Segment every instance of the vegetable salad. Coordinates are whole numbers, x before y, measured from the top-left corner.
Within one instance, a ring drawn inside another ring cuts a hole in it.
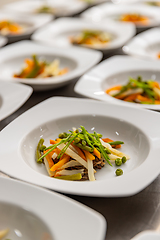
[[[24,30],[22,26],[21,26],[17,23],[7,20],[2,20],[4,21],[0,21],[0,32],[2,35],[6,35],[10,34],[14,35],[18,34],[23,33]]]
[[[50,140],[51,146],[47,147],[44,145],[44,140],[45,139],[41,138],[37,146],[36,151],[36,159],[37,163],[44,163],[47,171],[50,177],[66,180],[76,180],[74,181],[82,180],[86,180],[95,181],[95,174],[97,169],[102,169],[106,163],[111,166],[114,164],[119,167],[127,161],[130,157],[126,154],[116,149],[121,148],[122,141],[114,141],[108,138],[102,138],[101,134],[95,132],[90,133],[82,126],[78,129],[69,130],[69,133],[60,133],[56,140]],[[123,169],[116,169],[116,175],[118,176],[123,174]]]
[[[37,56],[35,55],[33,55],[31,60],[30,58],[25,59],[25,66],[21,71],[20,73],[12,75],[16,78],[45,78],[59,76],[65,74],[69,71],[68,68],[64,68],[60,69],[60,63],[58,59],[55,59],[53,62],[49,63],[43,60],[38,60]]]
[[[127,13],[129,14],[125,14],[121,15],[119,20],[122,21],[127,22],[131,22],[137,25],[148,25],[149,23],[149,18],[146,16],[140,15],[142,14],[134,13]]]
[[[83,30],[82,32],[74,36],[70,37],[70,40],[72,44],[81,45],[86,45],[90,47],[102,47],[109,43],[112,39],[112,35],[106,32],[93,30]]]
[[[142,77],[138,76],[137,79],[129,78],[129,80],[127,84],[125,85],[120,85],[114,86],[106,90],[106,93],[115,98],[118,99],[129,102],[144,104],[160,104],[160,86],[158,82],[151,80],[142,81]]]

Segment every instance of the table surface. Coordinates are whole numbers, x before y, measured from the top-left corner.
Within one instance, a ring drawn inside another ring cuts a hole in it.
[[[110,240],[128,240],[130,239],[140,232],[146,230],[153,230],[160,231],[160,176],[158,176],[153,183],[149,185],[146,189],[135,195],[130,197],[113,198],[91,197],[69,195],[65,194],[65,195],[82,203],[97,211],[102,214],[105,218],[107,222],[107,231],[105,239]],[[7,118],[0,122],[0,130],[1,130],[20,115],[35,105],[39,103],[48,98],[55,96],[60,96],[80,98],[82,97],[74,92],[74,85],[78,79],[65,86],[54,90],[42,92],[34,92],[27,102],[18,110]],[[105,59],[115,54],[123,54],[120,48],[116,53],[111,53],[110,55],[106,55],[103,59]]]

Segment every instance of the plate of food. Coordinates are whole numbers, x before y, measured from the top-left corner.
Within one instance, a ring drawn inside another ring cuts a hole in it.
[[[106,19],[109,19],[120,22],[127,23],[129,22],[135,25],[138,31],[144,30],[150,27],[154,27],[159,25],[160,24],[160,20],[159,9],[150,6],[146,6],[138,4],[119,4],[105,3],[98,6],[93,7],[83,12],[81,15],[84,18],[86,18],[96,22],[102,21]]]
[[[74,240],[76,235],[76,239],[79,240],[83,239],[85,240],[89,239],[100,240],[104,239],[106,234],[106,221],[102,215],[86,206],[75,201],[67,197],[51,191],[22,182],[8,178],[0,177],[0,187],[1,191],[0,200],[0,220],[1,224],[0,229],[0,235],[1,239],[14,239],[16,240],[20,238],[24,240],[32,239],[37,240],[55,240],[69,239]],[[81,234],[77,234],[80,228],[84,230]],[[71,225],[73,227],[72,231],[68,231]]]
[[[10,12],[6,12],[3,10],[1,10],[0,13],[0,32],[1,36],[4,36],[10,40],[19,40],[24,38],[32,34],[35,30],[51,21],[53,18],[53,16],[52,15],[44,14],[37,16],[30,14],[29,16],[26,14],[21,14]]]
[[[134,195],[146,187],[159,175],[160,163],[157,157],[160,152],[160,144],[159,113],[146,110],[108,104],[98,101],[93,100],[59,97],[54,97],[48,99],[29,110],[13,121],[2,130],[0,136],[0,159],[1,171],[10,176],[47,188],[60,192],[77,195],[101,197],[121,197]],[[54,106],[54,114],[50,111]]]
[[[37,0],[31,1],[33,0],[24,0],[22,3],[21,1],[9,3],[4,6],[4,9],[7,9],[7,11],[23,13],[29,14],[27,13],[34,14],[43,14],[41,13],[51,14],[57,17],[66,16],[70,16],[78,13],[82,11],[87,8],[87,3],[83,1],[71,0],[68,1],[64,0],[58,0],[60,1],[53,0],[41,1]]]
[[[141,58],[149,60],[160,60],[160,30],[158,26],[157,28],[153,28],[146,31],[137,35],[124,46],[123,45],[123,50],[126,54]]]
[[[63,86],[67,84],[73,80],[79,77],[96,64],[100,61],[102,57],[102,53],[98,51],[94,50],[86,49],[81,49],[77,47],[73,47],[72,49],[64,49],[53,47],[43,45],[29,41],[20,41],[22,42],[15,43],[4,48],[0,52],[1,57],[0,61],[0,65],[1,73],[0,80],[23,83],[32,86],[34,90],[39,91],[39,90],[43,91]]]
[[[45,27],[38,30],[31,36],[33,40],[41,42],[55,46],[64,47],[68,47],[77,46],[96,49],[105,52],[122,47],[125,43],[135,35],[135,28],[133,24],[116,23],[112,21],[103,21],[103,23],[97,23],[93,24],[90,20],[88,20],[77,18],[71,19],[73,18],[61,18],[54,21],[54,23],[47,24]]]
[[[90,98],[99,100],[107,102],[113,104],[133,107],[140,108],[144,108],[156,110],[160,110],[160,72],[159,67],[160,65],[158,61],[147,61],[128,56],[114,56],[104,61],[85,74],[79,79],[74,88],[75,92],[79,94]]]
[[[33,90],[30,86],[26,86],[18,83],[13,83],[2,81],[0,81],[0,121],[2,121],[2,120],[10,115],[20,108],[28,99],[31,95],[33,91]]]

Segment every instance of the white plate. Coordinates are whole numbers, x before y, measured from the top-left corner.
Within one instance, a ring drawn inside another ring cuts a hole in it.
[[[147,230],[145,231],[143,231],[135,236],[136,237],[134,237],[130,240],[159,240],[160,238],[160,233],[155,231]]]
[[[6,237],[10,239],[18,240],[19,239],[26,240],[31,239],[38,240],[42,239],[53,240],[59,240],[66,239],[75,240],[75,235],[77,240],[86,240],[90,239],[97,240],[102,240],[105,238],[106,230],[106,222],[103,216],[97,212],[65,196],[25,183],[0,177],[0,187],[1,191],[0,198],[0,220],[1,224],[0,229],[7,228],[11,229]],[[69,231],[70,227],[73,230]],[[81,228],[83,231],[79,232]]]
[[[69,98],[53,97],[37,105],[23,114],[4,128],[1,132],[0,137],[0,161],[1,171],[13,177],[57,191],[70,194],[90,196],[119,197],[129,196],[137,193],[149,185],[158,175],[160,171],[160,162],[158,157],[160,153],[160,129],[159,127],[160,117],[159,113],[146,110],[108,104],[92,100]],[[62,132],[67,131],[73,127],[78,127],[82,125],[90,132],[96,131],[103,134],[103,137],[108,137],[114,140],[120,140],[126,142],[122,148],[123,152],[129,154],[131,158],[121,167],[125,173],[121,176],[117,177],[115,174],[116,167],[113,163],[113,168],[107,164],[95,174],[96,181],[92,182],[88,181],[82,181],[78,182],[61,180],[49,177],[43,164],[37,164],[35,157],[35,151],[39,139],[43,137],[47,146],[49,145],[49,139],[54,139]]]
[[[6,37],[0,36],[0,47],[5,46],[3,45],[7,44],[8,41]]]
[[[114,56],[102,62],[96,66],[81,77],[76,84],[74,90],[78,93],[82,95],[90,98],[99,100],[107,102],[113,104],[131,107],[142,108],[152,109],[156,110],[160,110],[160,104],[153,105],[149,104],[139,104],[127,102],[120,100],[114,98],[105,93],[106,90],[111,87],[117,85],[125,85],[128,81],[129,77],[137,78],[136,77],[141,75],[144,80],[151,79],[155,80],[160,83],[160,63],[157,61],[147,61],[127,56]]]
[[[31,14],[24,14],[9,12],[7,12],[3,10],[1,10],[0,13],[0,21],[7,20],[12,21],[18,24],[24,28],[24,32],[19,34],[8,34],[4,36],[8,38],[9,39],[19,40],[31,34],[37,29],[40,27],[41,27],[49,22],[53,19],[53,16],[50,14],[35,15]]]
[[[150,21],[148,25],[144,26],[145,25],[136,25],[136,28],[139,30],[146,29],[149,27],[158,26],[160,23],[160,18],[159,9],[153,7],[141,5],[139,4],[119,4],[105,3],[91,8],[85,11],[80,15],[84,18],[85,18],[89,19],[95,22],[103,21],[105,19],[110,19],[115,21],[119,21],[116,19],[123,14],[128,13],[136,13],[144,15],[149,17]]]
[[[57,20],[56,20],[52,23],[48,24],[44,27],[35,32],[32,36],[32,39],[38,41],[55,46],[64,47],[71,47],[73,46],[70,42],[69,38],[74,35],[79,33],[85,29],[90,29],[103,31],[109,33],[114,38],[106,46],[97,48],[97,49],[102,51],[104,52],[115,49],[121,47],[130,39],[135,35],[135,28],[133,24],[127,24],[110,21],[105,21],[98,23],[93,24],[93,22],[88,20],[78,18],[74,18],[74,22],[72,18],[61,18]]]
[[[83,2],[84,1],[70,0],[69,1],[63,0],[49,0],[45,1],[37,0],[25,0],[21,1],[18,1],[11,3],[5,5],[4,8],[5,9],[12,12],[27,13],[36,13],[36,10],[40,8],[42,6],[46,5],[46,1],[47,3],[47,5],[55,9],[56,10],[54,14],[54,15],[59,17],[62,16],[69,16],[75,14],[76,14],[82,11],[87,7],[87,3]],[[41,14],[36,14],[38,15],[42,14],[40,13]]]
[[[123,50],[126,54],[142,58],[146,59],[155,60],[160,60],[157,58],[157,54],[160,53],[160,28],[153,28],[139,34],[136,36],[126,44],[123,48]]]
[[[79,77],[96,64],[100,61],[102,57],[102,53],[98,51],[87,49],[82,49],[78,47],[74,47],[70,48],[62,49],[61,48],[45,46],[40,44],[29,41],[20,41],[22,42],[15,43],[7,46],[0,50],[0,69],[1,73],[0,76],[0,80],[25,83],[33,87],[34,90],[40,90],[42,91],[55,88],[60,87],[67,84],[75,78]],[[24,59],[27,57],[31,57],[33,54],[37,54],[37,56],[46,58],[45,59],[49,62],[53,61],[55,58],[60,60],[60,67],[69,67],[69,72],[61,76],[43,79],[39,78],[40,79],[24,79],[16,78],[12,77],[14,73],[20,72],[22,68],[24,63]]]
[[[24,85],[16,83],[10,83],[8,82],[0,81],[0,121],[7,117],[17,110],[25,103],[32,93],[33,89],[29,86]]]

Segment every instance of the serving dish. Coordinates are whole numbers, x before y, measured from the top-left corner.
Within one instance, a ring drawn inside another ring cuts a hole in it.
[[[128,107],[113,105],[102,102],[91,100],[60,97],[53,97],[37,105],[23,114],[4,128],[1,132],[0,137],[0,159],[1,171],[13,177],[60,192],[77,195],[114,197],[130,196],[139,192],[147,186],[159,175],[160,163],[157,157],[160,152],[160,129],[156,126],[159,126],[159,113]],[[105,167],[96,173],[96,181],[92,182],[88,181],[69,181],[50,178],[43,165],[36,163],[35,156],[36,147],[40,138],[44,138],[46,146],[50,138],[55,139],[58,134],[74,127],[78,128],[81,124],[89,131],[95,131],[101,133],[105,136],[115,140],[120,140],[125,142],[125,146],[123,146],[123,152],[127,153],[131,157],[122,168],[125,174],[117,177],[115,174],[116,166],[111,167],[106,164]],[[8,139],[10,131],[12,133]],[[53,113],[50,109],[54,108]],[[9,150],[7,146],[11,146]]]
[[[106,221],[102,215],[95,211],[69,198],[33,185],[11,179],[0,177],[0,187],[1,191],[0,200],[0,221],[1,223],[0,230],[7,228],[9,228],[9,232],[6,237],[10,239],[18,239],[20,238],[24,240],[33,239],[38,240],[42,239],[55,240],[53,239],[62,240],[63,238],[74,240],[76,234],[76,239],[80,240],[82,239],[87,240],[88,238],[96,240],[101,240],[105,238],[106,230]],[[84,230],[81,234],[78,234],[80,228]],[[72,226],[72,231],[67,230]]]
[[[100,61],[102,57],[102,53],[98,51],[87,49],[82,49],[75,47],[68,49],[63,49],[55,47],[46,46],[36,43],[29,41],[20,41],[22,42],[15,43],[4,48],[0,50],[1,59],[0,60],[0,69],[1,73],[0,80],[16,82],[20,82],[32,86],[34,90],[40,90],[42,91],[52,89],[66,85],[74,79],[79,77],[96,64]],[[24,79],[12,77],[15,73],[20,72],[23,66],[24,59],[29,57],[33,55],[34,53],[39,57],[43,58],[47,61],[51,62],[55,59],[60,59],[60,65],[62,68],[67,67],[69,70],[69,72],[63,75],[59,76],[42,79],[43,78],[33,79],[35,78]]]
[[[25,103],[32,93],[33,89],[29,86],[24,85],[17,83],[12,83],[8,82],[0,81],[0,121],[7,117],[17,110]]]
[[[62,0],[57,0],[59,1],[53,0],[41,1],[37,0],[31,1],[33,0],[24,0],[23,2],[19,1],[14,2],[6,4],[4,7],[7,11],[23,13],[27,13],[38,14],[38,15],[42,13],[38,13],[37,11],[43,7],[47,7],[51,8],[51,13],[49,10],[49,15],[50,13],[53,15],[57,17],[66,16],[70,16],[78,13],[82,11],[87,7],[87,3],[83,2],[85,1],[69,0],[70,1]]]
[[[90,98],[107,102],[110,104],[115,104],[119,106],[124,106],[140,108],[144,108],[156,110],[160,110],[160,104],[141,104],[123,101],[115,98],[106,93],[106,90],[117,85],[125,85],[130,77],[135,78],[141,76],[145,80],[151,79],[160,83],[160,63],[157,61],[148,61],[128,56],[114,56],[99,64],[82,76],[78,81],[75,86],[74,91],[79,94]]]
[[[151,240],[149,239],[155,240],[159,240],[160,238],[160,233],[152,230],[145,230],[147,231],[143,231],[141,232],[131,239],[132,240]]]
[[[131,40],[123,47],[123,50],[126,54],[141,58],[149,60],[159,60],[158,55],[160,52],[160,28],[156,27],[158,28],[153,28],[146,31],[137,35]]]
[[[135,24],[137,31],[139,32],[143,30],[145,30],[150,27],[154,27],[159,25],[160,23],[160,19],[159,10],[156,8],[150,6],[146,6],[139,4],[119,4],[105,3],[91,8],[85,11],[81,14],[81,17],[89,19],[95,22],[97,22],[102,21],[106,19],[110,19],[116,21],[120,21],[120,17],[126,14],[136,14],[144,16],[148,18],[148,21],[144,24],[141,23]]]
[[[49,22],[53,19],[53,16],[50,14],[45,14],[37,15],[29,14],[29,17],[28,14],[23,14],[11,12],[8,12],[4,10],[1,10],[0,13],[0,22],[5,21],[13,22],[13,23],[18,25],[21,29],[21,31],[16,33],[11,33],[4,31],[0,31],[1,36],[5,36],[10,41],[22,40],[23,39],[31,35],[34,31],[40,27],[41,27]]]
[[[97,23],[94,24],[94,26],[92,21],[86,19],[74,18],[74,22],[72,18],[61,18],[56,20],[52,23],[47,24],[46,26],[38,30],[32,35],[32,39],[36,41],[42,42],[53,46],[64,47],[72,47],[73,45],[70,39],[79,34],[84,30],[101,31],[106,33],[109,34],[110,38],[109,42],[105,44],[101,45],[94,46],[87,44],[89,45],[83,45],[83,46],[99,50],[103,52],[105,52],[116,49],[121,47],[134,36],[136,31],[134,25],[132,24],[127,24],[110,21],[110,20]]]

